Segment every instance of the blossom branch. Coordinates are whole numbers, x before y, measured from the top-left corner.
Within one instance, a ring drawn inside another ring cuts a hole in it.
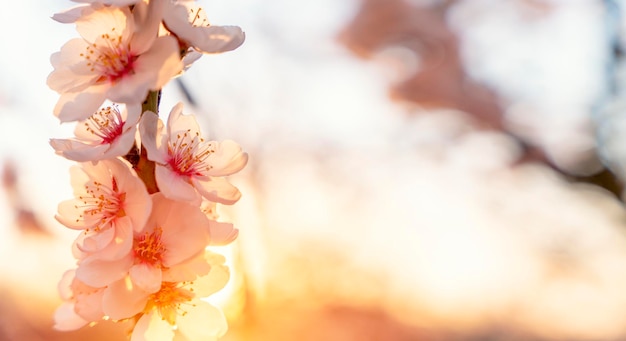
[[[170,80],[188,69],[198,57],[189,58],[190,52],[208,54],[228,51],[237,48],[244,41],[244,34],[238,26],[210,26],[202,10],[191,1],[164,0],[80,0],[89,3],[57,14],[52,18],[63,23],[74,23],[82,37],[71,40],[50,58],[54,69],[48,78],[48,86],[61,94],[53,113],[63,122],[77,121],[74,138],[49,140],[57,154],[80,163],[69,170],[75,197],[59,204],[56,220],[68,228],[81,231],[71,248],[77,265],[65,273],[59,285],[63,303],[55,312],[55,330],[74,330],[102,320],[134,321],[131,339],[136,340],[215,340],[227,331],[226,319],[219,309],[201,300],[224,287],[230,276],[224,258],[207,250],[208,245],[228,245],[238,237],[238,230],[228,223],[220,222],[214,208],[218,204],[234,204],[242,194],[225,178],[246,166],[248,156],[235,141],[205,141],[194,115],[184,115],[182,102],[175,105],[165,123],[159,119],[161,89]],[[139,129],[140,142],[135,140]]]

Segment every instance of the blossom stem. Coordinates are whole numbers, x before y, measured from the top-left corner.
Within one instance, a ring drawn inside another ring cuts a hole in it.
[[[137,164],[134,167],[139,177],[145,184],[148,191],[151,194],[159,191],[155,178],[155,163],[147,158],[147,149],[142,147]],[[142,114],[156,114],[158,117],[158,109],[160,100],[161,90],[156,91],[150,91],[142,105]],[[154,120],[155,124],[153,126],[149,126],[146,131],[150,132],[149,136],[152,138],[156,138],[157,126]]]

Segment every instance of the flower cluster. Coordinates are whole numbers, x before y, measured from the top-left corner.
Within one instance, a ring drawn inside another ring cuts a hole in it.
[[[63,302],[55,313],[55,329],[74,330],[102,320],[132,321],[131,340],[211,340],[222,336],[227,328],[225,318],[219,309],[202,300],[225,286],[230,276],[224,257],[207,249],[210,245],[226,245],[237,239],[238,231],[231,223],[219,222],[213,208],[218,204],[233,204],[241,197],[240,191],[225,178],[241,170],[247,164],[247,154],[233,141],[205,141],[194,116],[184,114],[181,102],[172,108],[165,123],[159,117],[160,90],[168,81],[186,71],[199,56],[233,50],[244,42],[244,34],[238,26],[210,26],[203,10],[190,0],[73,0],[82,4],[52,16],[56,21],[75,25],[80,37],[70,40],[51,56],[52,70],[47,81],[49,87],[61,94],[53,112],[61,122],[76,122],[75,136],[67,139],[51,139],[50,143],[58,155],[78,163],[69,170],[75,197],[59,204],[56,219],[68,228],[80,231],[72,247],[77,266],[64,274],[58,286]]]

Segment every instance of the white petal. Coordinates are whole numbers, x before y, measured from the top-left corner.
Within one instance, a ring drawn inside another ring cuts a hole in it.
[[[215,293],[225,287],[229,280],[230,274],[228,267],[223,265],[225,258],[221,255],[207,251],[205,254],[205,258],[211,266],[211,269],[208,275],[200,277],[193,282],[192,287],[198,298],[199,297],[207,297]]]
[[[213,168],[206,174],[210,176],[225,176],[233,174],[239,171],[247,164],[248,158],[248,154],[243,152],[239,144],[230,140],[224,140],[226,141],[219,142],[216,147],[215,152],[210,155],[207,161]]]
[[[153,311],[148,314],[144,314],[139,320],[135,326],[131,337],[131,341],[172,341],[174,337],[174,332],[172,326],[167,322],[161,319],[156,312]]]
[[[91,66],[88,65],[90,62],[80,55],[84,52],[88,45],[83,39],[77,38],[69,41],[64,44],[59,51],[51,55],[50,60],[54,68],[47,78],[47,85],[52,89],[59,93],[72,92],[79,92],[96,82],[99,76],[97,73],[91,71]]]
[[[189,260],[171,267],[163,271],[163,281],[172,282],[178,282],[193,281],[199,276],[206,276],[212,268],[206,259],[204,253],[200,253],[195,257],[194,257]]]
[[[55,310],[54,317],[54,329],[60,331],[67,331],[76,330],[86,325],[89,321],[85,320],[75,313],[74,308],[74,303],[67,302],[62,304]]]
[[[233,224],[229,223],[219,222],[211,220],[210,223],[210,236],[211,240],[209,245],[216,246],[221,246],[226,245],[232,242],[237,238],[239,231],[238,229],[234,228]]]
[[[187,42],[201,52],[210,53],[216,53],[230,51],[240,46],[245,39],[245,35],[239,27],[233,26],[204,26],[196,27],[192,26],[189,20],[188,8],[180,4],[176,4],[172,2],[166,10],[164,14],[164,21],[169,30],[173,32],[181,39]],[[206,21],[206,16],[200,11],[198,21]],[[195,14],[199,12],[199,7],[193,6]]]
[[[225,334],[228,329],[227,322],[222,312],[217,308],[201,300],[192,300],[193,307],[188,309],[187,314],[182,315],[177,318],[177,323],[180,332],[190,340],[204,340],[202,341],[216,340]]]
[[[83,10],[86,10],[92,7],[85,5],[80,5],[73,7],[54,14],[51,19],[61,23],[73,23],[80,18],[83,14]]]
[[[102,159],[105,152],[110,147],[107,145],[99,145],[87,144],[79,141],[68,139],[51,139],[50,144],[55,150],[56,154],[71,160],[79,162],[94,161]]]
[[[170,140],[172,140],[177,134],[189,131],[191,135],[201,132],[195,116],[191,115],[183,115],[183,106],[182,102],[178,102],[172,109],[168,118],[167,127]]]
[[[219,177],[213,177],[206,180],[202,180],[194,178],[191,180],[195,187],[202,196],[211,201],[228,205],[233,204],[239,200],[241,196],[241,194],[238,189],[228,182],[225,178]]]
[[[60,202],[57,209],[58,213],[55,217],[56,220],[67,227],[73,229],[81,230],[93,227],[99,220],[86,220],[81,217],[82,210],[76,208],[84,203],[78,199],[71,199]]]
[[[137,73],[135,69],[133,74],[126,75],[117,80],[111,87],[106,96],[113,101],[120,103],[137,104],[143,102],[147,95],[150,89],[154,88],[154,84],[156,84],[156,76],[153,71],[153,74],[143,73]]]
[[[198,50],[205,53],[220,53],[230,51],[235,49],[242,45],[245,39],[245,35],[239,26],[214,26],[212,25],[208,27],[198,27],[193,29],[200,32],[194,35],[193,41],[190,41],[193,46]]]
[[[61,95],[54,109],[54,115],[58,117],[61,122],[66,122],[82,120],[86,119],[94,113],[104,101],[106,97],[106,92],[109,86],[108,84],[103,84],[104,85],[91,86],[84,91],[80,92],[65,93]]]
[[[94,43],[99,39],[103,33],[122,35],[123,37],[122,41],[127,42],[130,34],[134,31],[130,10],[126,7],[102,7],[95,11],[83,14],[76,22],[76,29],[83,38],[90,43]]]

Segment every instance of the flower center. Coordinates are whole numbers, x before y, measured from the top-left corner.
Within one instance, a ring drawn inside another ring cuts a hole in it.
[[[114,82],[126,75],[133,73],[134,67],[134,63],[137,58],[130,50],[129,45],[122,41],[122,36],[114,33],[115,28],[111,28],[111,34],[107,33],[102,34],[97,41],[87,46],[85,52],[79,55],[87,60],[87,66],[90,67],[90,71],[97,73],[100,77],[99,81],[107,80],[110,82]]]
[[[122,134],[125,122],[123,120],[120,112],[117,106],[108,106],[108,107],[100,109],[90,117],[86,121],[84,124],[87,131],[98,137],[102,140],[101,144],[110,144],[118,138]]]
[[[204,173],[212,169],[212,165],[207,163],[208,156],[215,152],[215,147],[213,143],[205,143],[204,139],[200,137],[198,132],[192,134],[190,129],[182,133],[178,133],[175,140],[168,141],[168,151],[169,159],[168,163],[173,171],[182,176],[204,176]]]
[[[166,249],[161,240],[162,232],[162,228],[158,227],[151,232],[147,232],[143,235],[135,239],[134,254],[136,259],[141,263],[146,263],[154,266],[161,267],[163,255]]]
[[[123,206],[125,199],[126,193],[118,193],[118,186],[115,178],[113,176],[112,181],[112,189],[97,181],[90,181],[85,186],[85,194],[78,197],[83,203],[82,212],[79,217],[85,220],[93,220],[95,223],[94,231],[98,231],[104,226],[108,224],[117,217],[121,217],[126,215]]]
[[[176,317],[179,313],[181,304],[189,302],[195,295],[189,290],[182,288],[177,282],[163,282],[159,291],[150,295],[145,311],[149,312],[152,308],[156,308],[163,320],[167,321],[171,325],[175,325]],[[187,313],[183,311],[179,315],[184,315]]]

